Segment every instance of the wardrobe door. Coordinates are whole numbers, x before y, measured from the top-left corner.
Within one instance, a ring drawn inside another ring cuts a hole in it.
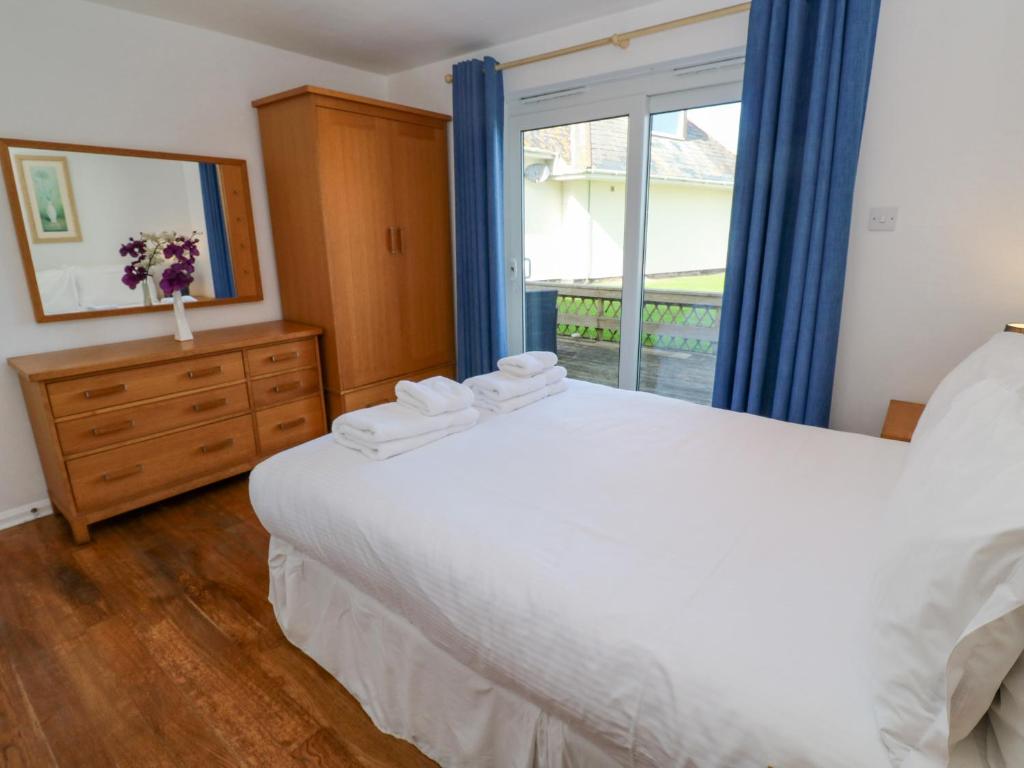
[[[404,373],[408,369],[402,314],[403,263],[397,248],[396,220],[392,190],[390,120],[324,107],[318,109],[321,198],[329,274],[321,277],[331,281],[334,309],[334,341],[338,349],[342,389],[351,389]]]
[[[400,260],[402,264],[400,279],[405,334],[408,344],[410,371],[451,363],[454,359],[454,328],[447,141],[445,128],[409,122],[393,121],[391,125],[393,186],[398,225],[400,229]]]

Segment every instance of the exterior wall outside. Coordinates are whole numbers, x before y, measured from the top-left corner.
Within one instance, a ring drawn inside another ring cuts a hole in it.
[[[625,206],[625,182],[621,181],[587,180],[528,182],[524,184],[525,222],[525,255],[530,260],[529,279],[581,281],[621,276]],[[732,196],[731,188],[653,182],[650,191],[645,269],[647,274],[658,274],[725,269]]]

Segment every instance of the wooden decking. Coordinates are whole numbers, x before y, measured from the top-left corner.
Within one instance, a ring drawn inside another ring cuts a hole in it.
[[[710,405],[715,371],[715,356],[710,354],[669,352],[644,348],[641,354],[639,389],[704,405]],[[557,341],[560,363],[566,367],[570,377],[616,387],[618,380],[619,344],[614,344],[558,337]]]

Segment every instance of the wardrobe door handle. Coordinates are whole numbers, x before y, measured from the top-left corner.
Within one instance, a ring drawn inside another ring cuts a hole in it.
[[[395,227],[387,227],[387,244],[388,250],[391,255],[396,255],[395,238]]]
[[[396,249],[398,254],[403,254],[404,252],[402,232],[402,228],[397,226],[396,230],[397,234],[397,247]]]

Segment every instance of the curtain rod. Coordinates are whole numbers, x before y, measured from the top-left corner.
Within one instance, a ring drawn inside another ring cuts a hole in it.
[[[616,34],[575,45],[498,64],[496,70],[503,70],[522,66],[608,45],[613,45],[625,50],[632,39],[750,11],[751,2],[743,2],[721,8]],[[444,76],[445,82],[452,83],[453,75],[449,73]]]

